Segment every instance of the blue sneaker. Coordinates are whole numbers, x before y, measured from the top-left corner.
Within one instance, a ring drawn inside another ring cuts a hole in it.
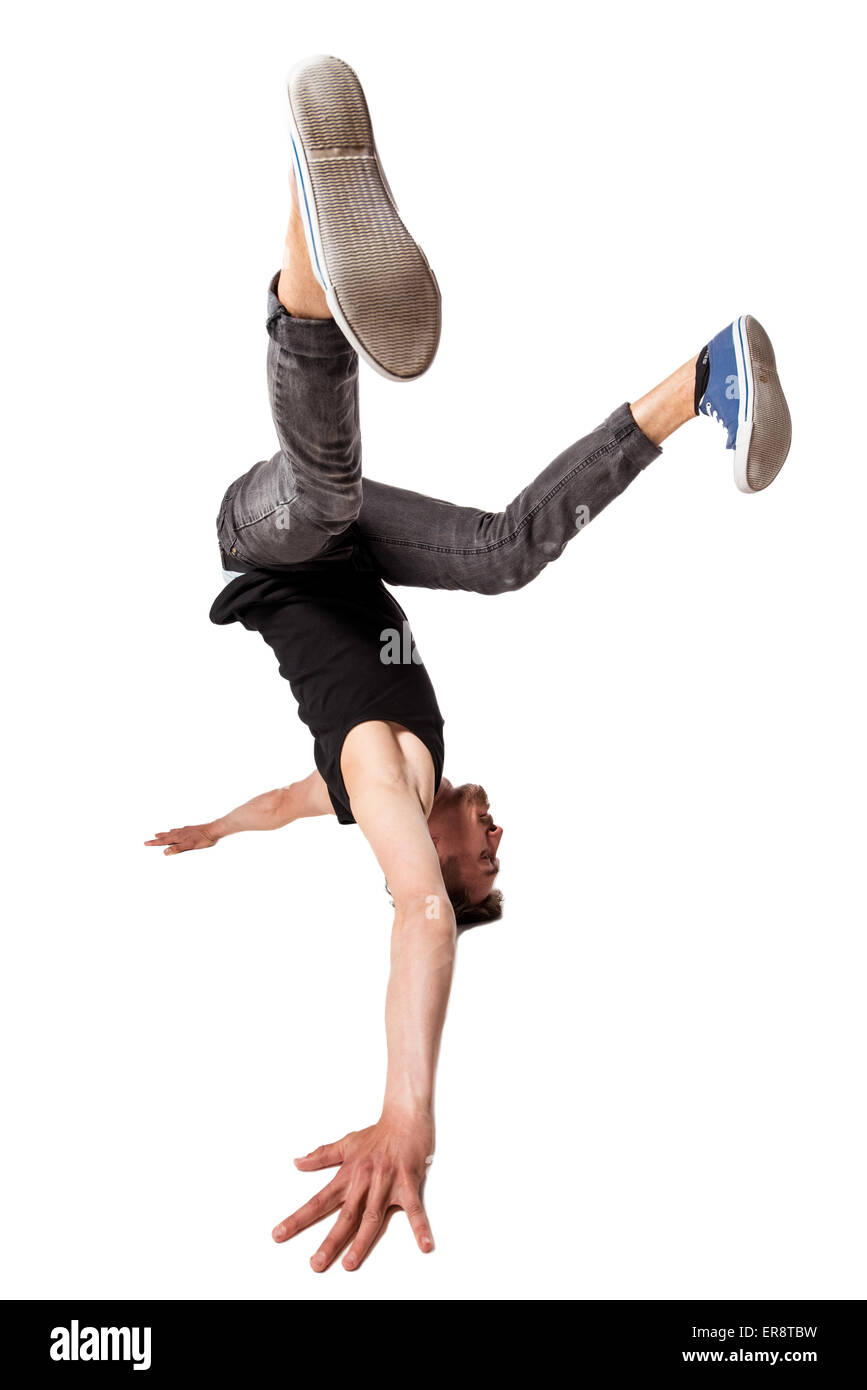
[[[441,324],[441,295],[427,259],[402,222],[379,160],[366,99],[356,74],[344,61],[332,56],[315,56],[295,66],[288,78],[292,156],[310,264],[325,293],[334,320],[357,352],[380,373],[394,380],[412,380],[428,369],[437,351]]]
[[[734,472],[736,485],[743,492],[751,493],[764,489],[773,481],[785,462],[791,442],[791,421],[788,407],[778,376],[773,348],[766,332],[755,318],[746,314],[735,321],[709,342],[709,376],[698,406],[699,413],[717,420],[727,429],[727,448],[734,451]]]

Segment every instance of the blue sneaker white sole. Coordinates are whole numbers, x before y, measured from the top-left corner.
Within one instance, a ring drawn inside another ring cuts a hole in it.
[[[309,58],[293,68],[288,79],[291,143],[299,203],[311,264],[337,324],[359,355],[381,374],[393,380],[412,380],[428,369],[436,353],[441,329],[441,300],[436,280],[423,252],[404,226],[380,164],[364,92],[353,70],[340,59],[326,55]]]
[[[764,489],[774,480],[785,462],[791,444],[791,421],[788,406],[777,374],[775,356],[769,337],[760,323],[749,314],[734,321],[731,328],[738,379],[738,425],[734,456],[734,474],[737,487],[743,492],[753,493]]]

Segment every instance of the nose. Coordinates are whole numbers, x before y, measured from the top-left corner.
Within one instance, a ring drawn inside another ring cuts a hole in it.
[[[493,848],[494,854],[496,852],[501,840],[503,832],[503,828],[498,826],[492,829],[489,833]]]

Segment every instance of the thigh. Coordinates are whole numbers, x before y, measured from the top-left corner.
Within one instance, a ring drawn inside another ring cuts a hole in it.
[[[501,589],[495,532],[498,519],[496,515],[364,478],[362,504],[355,530],[380,575],[388,584],[494,593]]]

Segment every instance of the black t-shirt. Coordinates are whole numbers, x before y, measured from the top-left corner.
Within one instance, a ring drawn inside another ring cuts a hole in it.
[[[276,654],[281,675],[288,680],[298,705],[299,716],[314,735],[314,761],[326,784],[339,823],[355,823],[339,763],[344,740],[354,725],[370,720],[388,720],[406,727],[426,745],[433,758],[436,790],[441,782],[444,755],[443,722],[429,677],[418,656],[404,612],[373,571],[356,568],[354,563],[333,560],[321,565],[280,571],[251,569],[229,583],[210,608],[210,620],[220,626],[236,621],[259,633]]]

